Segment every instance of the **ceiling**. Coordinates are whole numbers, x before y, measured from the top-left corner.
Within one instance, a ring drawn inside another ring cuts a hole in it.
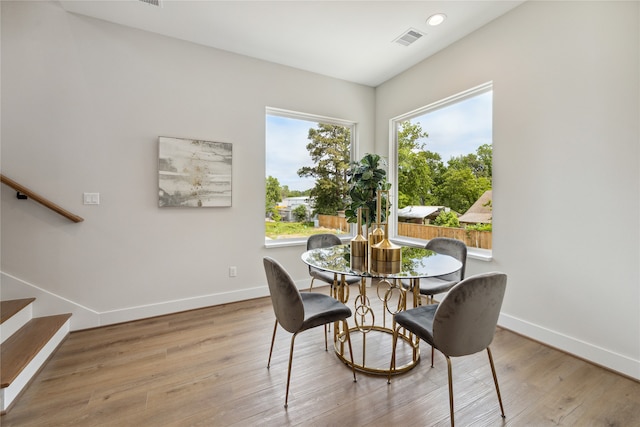
[[[504,0],[444,1],[277,1],[261,0],[257,1],[119,0],[59,0],[67,11],[204,45],[365,85],[375,87],[439,51],[524,2]],[[410,29],[425,34],[408,47],[394,41]],[[443,13],[448,17],[441,26],[431,27],[426,22],[427,18],[436,13]],[[160,1],[160,7],[145,2]]]

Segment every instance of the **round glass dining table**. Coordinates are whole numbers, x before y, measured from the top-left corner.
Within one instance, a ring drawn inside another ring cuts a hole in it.
[[[345,280],[345,276],[357,276],[361,278],[357,293],[353,301],[355,326],[349,328],[353,343],[361,341],[361,345],[354,345],[354,364],[356,369],[369,373],[386,375],[406,372],[419,362],[419,339],[411,334],[399,334],[405,346],[398,345],[397,362],[396,367],[390,369],[390,360],[392,348],[393,321],[392,316],[399,311],[420,305],[419,282],[421,278],[440,276],[456,272],[462,267],[462,263],[453,257],[422,248],[401,247],[401,259],[399,271],[392,273],[377,273],[368,269],[353,268],[349,245],[338,245],[333,247],[312,249],[303,253],[301,258],[308,265],[334,274],[334,282],[331,288],[331,295],[345,304],[350,304],[350,289]],[[344,363],[351,365],[351,358],[345,356],[345,331],[340,330],[340,324],[335,324],[333,334],[336,353]],[[375,284],[375,294],[381,304],[372,304],[368,294],[372,292]],[[367,352],[367,342],[369,342],[369,352]]]

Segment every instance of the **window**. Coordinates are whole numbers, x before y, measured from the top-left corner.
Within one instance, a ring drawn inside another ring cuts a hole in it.
[[[390,178],[393,184],[395,227],[392,233],[396,238],[423,241],[439,236],[456,238],[466,242],[467,246],[491,250],[492,207],[492,84],[488,83],[398,117],[391,121],[393,132],[392,152],[390,166]]]
[[[347,177],[346,173],[351,163],[354,144],[355,126],[352,122],[271,108],[267,108],[266,113],[265,241],[268,246],[285,243],[297,243],[306,240],[310,234],[325,233],[334,233],[340,235],[350,235],[350,228],[344,217],[345,200],[348,193]]]

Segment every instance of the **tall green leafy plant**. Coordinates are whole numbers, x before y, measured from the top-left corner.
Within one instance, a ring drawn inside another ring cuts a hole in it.
[[[386,163],[382,157],[376,154],[367,154],[358,162],[353,162],[348,172],[348,179],[350,203],[345,211],[345,216],[348,222],[353,223],[357,222],[357,208],[367,208],[369,212],[368,218],[362,218],[369,224],[385,221],[386,197],[382,199],[381,214],[382,218],[376,218],[377,210],[377,190],[388,190],[391,185],[387,181]]]

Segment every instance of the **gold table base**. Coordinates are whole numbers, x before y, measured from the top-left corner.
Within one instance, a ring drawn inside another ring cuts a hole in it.
[[[414,349],[412,358],[409,362],[399,366],[396,365],[393,369],[390,368],[391,354],[388,354],[389,358],[385,367],[380,367],[368,365],[366,361],[366,334],[363,334],[363,350],[362,357],[357,357],[361,355],[354,355],[354,365],[355,369],[362,372],[379,375],[400,374],[410,370],[419,363],[420,357],[419,349],[416,345],[416,342],[412,342],[412,337],[402,334],[397,336]],[[335,352],[339,359],[349,366],[351,366],[351,360],[344,351],[344,333],[339,333],[335,342]],[[370,331],[385,333],[392,337],[393,331],[392,329],[374,325]],[[349,328],[352,341],[358,332],[363,333],[358,327]],[[357,344],[352,342],[352,348]]]
[[[358,343],[360,335],[362,352],[358,354],[354,350],[353,361],[354,368],[362,372],[379,375],[400,374],[408,371],[417,365],[420,361],[419,338],[412,334],[404,332],[397,335],[400,339],[396,352],[396,360],[406,360],[404,364],[391,368],[392,337],[396,323],[391,320],[392,327],[386,327],[387,317],[407,308],[406,300],[408,294],[413,296],[413,307],[418,306],[420,299],[415,282],[411,293],[407,292],[397,280],[392,282],[381,277],[376,289],[377,297],[382,303],[382,325],[376,324],[375,314],[367,294],[366,278],[362,278],[359,288],[359,295],[354,299],[355,312],[353,317],[356,325],[349,328],[353,348],[361,347]],[[351,366],[351,359],[345,351],[345,331],[341,330],[340,323],[335,323],[333,333],[335,353],[346,365]],[[333,296],[347,305],[349,297],[349,288],[343,275],[340,280],[333,288]],[[377,345],[375,354],[367,354],[367,336],[377,336],[388,337],[388,345]],[[380,353],[385,356],[386,360],[379,357]],[[395,308],[389,307],[393,301]],[[398,353],[404,351],[404,356]]]

